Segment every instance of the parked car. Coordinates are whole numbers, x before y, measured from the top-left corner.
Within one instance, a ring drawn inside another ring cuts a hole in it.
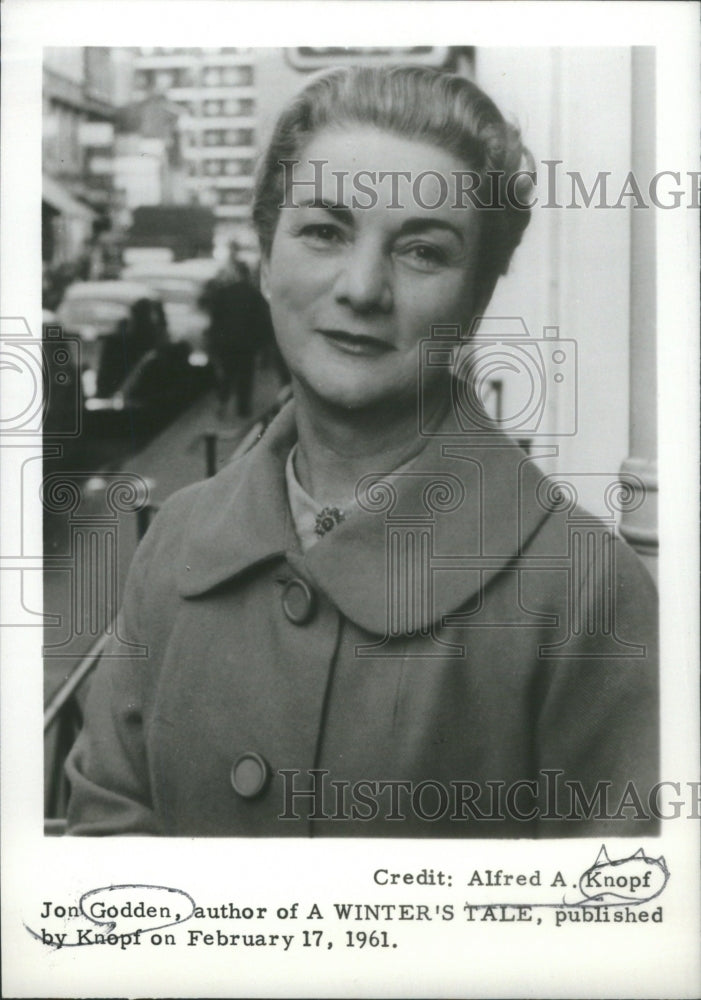
[[[142,283],[116,280],[77,282],[69,286],[57,310],[57,318],[66,335],[78,336],[81,346],[81,379],[86,409],[98,409],[91,401],[97,399],[109,400],[144,352],[152,348],[156,340],[166,338],[165,322],[162,304],[150,287]],[[146,336],[141,344],[132,333],[126,334],[132,319],[132,310],[137,303],[141,303],[140,313],[147,320],[141,325]]]
[[[209,258],[196,258],[191,260],[176,262],[146,262],[132,265],[124,270],[123,279],[145,282],[157,293],[163,304],[171,337],[175,342],[188,344],[192,351],[192,364],[203,364],[207,362],[204,344],[204,335],[208,321],[207,315],[198,305],[204,286],[220,269],[221,264]]]
[[[85,410],[89,412],[104,411],[142,410],[166,414],[193,396],[195,381],[189,361],[190,348],[171,339],[163,301],[150,285],[143,282],[117,280],[113,281],[79,282],[69,287],[57,311],[57,318],[65,333],[79,337],[81,348],[81,378]]]
[[[222,263],[214,258],[204,258],[200,257],[183,260],[176,263],[175,266],[179,275],[193,279],[203,283],[215,277],[222,269]]]

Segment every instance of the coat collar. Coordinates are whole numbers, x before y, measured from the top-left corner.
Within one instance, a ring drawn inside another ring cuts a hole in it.
[[[203,485],[189,516],[178,566],[178,589],[183,597],[199,596],[265,562],[286,557],[297,570],[317,585],[345,616],[371,633],[386,634],[390,601],[387,583],[406,561],[396,552],[411,553],[416,543],[425,555],[414,555],[413,565],[440,565],[442,571],[431,573],[430,582],[414,582],[419,600],[399,631],[412,632],[463,606],[516,557],[549,513],[534,497],[543,475],[524,452],[499,431],[480,436],[462,434],[448,419],[402,473],[393,475],[369,474],[359,485],[360,510],[302,556],[286,498],[285,461],[296,438],[293,402],[283,409],[254,448]]]

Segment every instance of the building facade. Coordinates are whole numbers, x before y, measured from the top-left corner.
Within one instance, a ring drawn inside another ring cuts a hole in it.
[[[235,223],[247,220],[257,147],[256,136],[256,115],[255,58],[252,50],[229,48],[214,49],[142,48],[134,60],[134,99],[139,100],[153,94],[163,94],[182,110],[180,124],[185,173],[184,185],[186,200],[213,208],[219,219]]]
[[[110,98],[112,75],[109,58],[110,49],[100,48],[46,48],[44,54],[43,81],[43,120],[42,151],[44,179],[42,201],[42,259],[47,264],[62,264],[78,258],[90,241],[98,215],[111,203],[111,172],[93,173],[89,168],[94,155],[111,155],[114,133],[114,106]]]

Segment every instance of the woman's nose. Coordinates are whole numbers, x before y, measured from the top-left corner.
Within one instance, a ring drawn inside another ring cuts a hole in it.
[[[360,242],[347,250],[333,289],[337,302],[350,306],[354,311],[364,313],[376,311],[381,312],[389,312],[393,307],[393,297],[391,263],[381,249],[374,249]]]

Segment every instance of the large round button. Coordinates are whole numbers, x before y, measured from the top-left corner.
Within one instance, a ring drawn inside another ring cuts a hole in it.
[[[307,623],[313,618],[316,608],[316,602],[314,592],[306,581],[300,578],[294,578],[285,585],[282,595],[282,604],[284,612],[289,621],[296,625],[303,625]]]
[[[241,797],[251,799],[261,794],[267,786],[270,776],[270,770],[264,758],[256,752],[251,751],[243,754],[234,762],[231,771],[231,783],[233,788]]]

